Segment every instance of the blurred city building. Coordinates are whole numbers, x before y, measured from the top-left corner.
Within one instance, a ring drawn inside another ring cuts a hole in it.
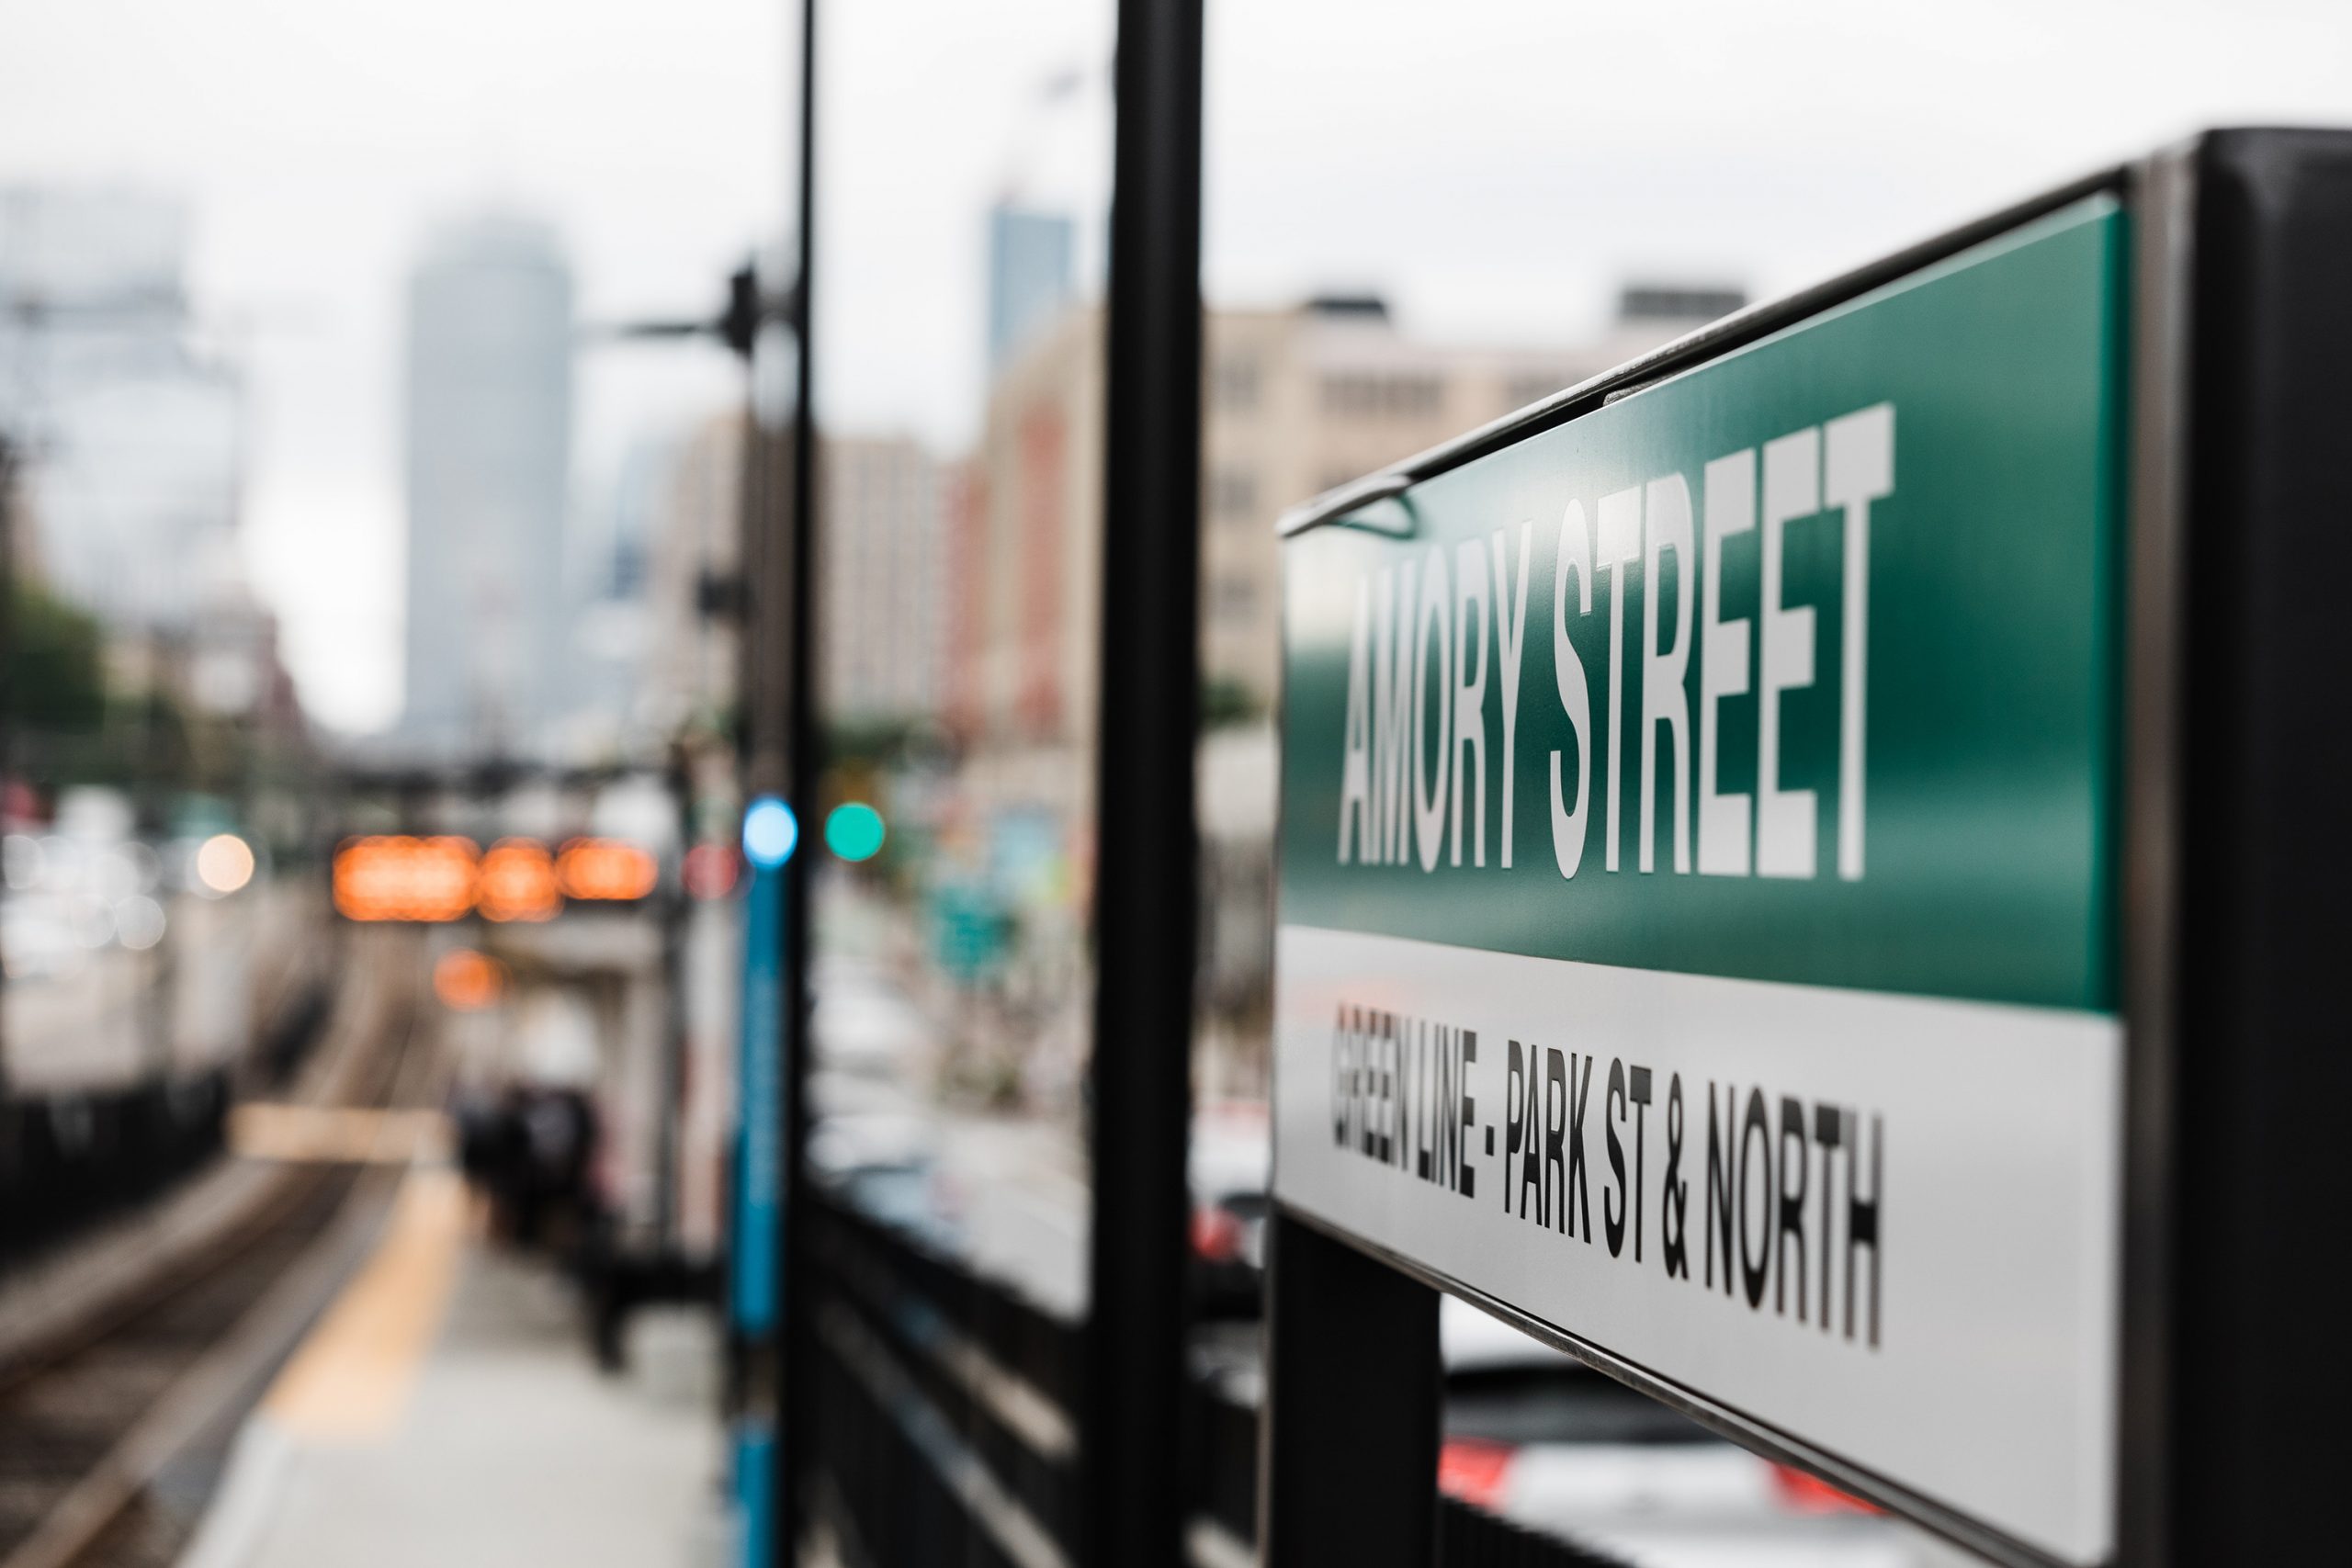
[[[970,532],[961,543],[953,589],[967,603],[954,621],[968,644],[956,652],[959,716],[976,735],[1032,740],[1063,738],[1091,723],[1091,626],[1084,625],[1101,532],[1096,446],[1102,366],[1099,310],[1090,307],[1066,314],[1009,362],[991,387],[960,525]]]
[[[714,735],[729,728],[739,682],[736,618],[744,459],[742,414],[731,411],[710,416],[646,465],[650,480],[616,529],[605,559],[606,580],[588,600],[582,618],[628,616],[626,639],[610,634],[594,658],[628,676],[622,691],[588,700],[582,711],[616,727],[633,755],[685,734]],[[822,501],[828,521],[821,560],[824,708],[831,721],[854,727],[906,725],[931,713],[941,698],[947,653],[945,528],[956,472],[921,442],[903,436],[842,436],[820,444]],[[600,693],[606,680],[601,671],[590,679]]]
[[[563,708],[552,737],[552,756],[568,765],[604,766],[656,757],[668,731],[650,722],[637,700],[647,663],[651,611],[649,561],[655,539],[664,526],[673,477],[698,425],[685,431],[650,434],[630,442],[610,483],[575,510],[563,620],[568,675],[558,695]]]
[[[242,720],[264,733],[287,737],[300,733],[304,721],[296,688],[281,657],[277,619],[255,594],[225,539],[217,540],[211,570],[198,578],[184,659],[176,674],[196,708],[209,715]]]
[[[1638,285],[1624,289],[1617,319],[1606,333],[1584,345],[1485,347],[1430,343],[1403,333],[1377,297],[1323,297],[1289,309],[1211,311],[1206,329],[1202,662],[1214,720],[1261,715],[1274,695],[1279,633],[1279,555],[1272,524],[1283,510],[1566,388],[1740,306],[1738,290]],[[951,527],[946,577],[950,714],[960,729],[979,741],[1085,739],[1091,727],[1096,688],[1089,654],[1099,609],[1100,493],[1091,412],[1100,406],[1100,311],[1084,306],[1068,310],[1013,355],[992,382],[983,435]]]
[[[1374,296],[1329,296],[1283,310],[1213,311],[1208,318],[1204,372],[1203,620],[1204,676],[1227,714],[1263,714],[1275,691],[1280,635],[1279,553],[1272,524],[1284,509],[1530,404],[1740,307],[1745,299],[1736,288],[1632,285],[1623,289],[1616,320],[1604,333],[1582,344],[1487,347],[1430,343],[1399,330],[1384,300]]]
[[[12,818],[33,821],[77,785],[130,789],[141,827],[158,828],[183,810],[174,803],[189,790],[242,795],[263,763],[288,759],[308,745],[303,716],[280,654],[277,619],[253,593],[239,551],[246,415],[241,375],[190,310],[186,281],[191,222],[186,205],[169,195],[130,187],[62,186],[0,189],[0,444],[6,471],[0,501],[13,579],[11,736]]]
[[[198,348],[185,283],[190,220],[180,201],[151,191],[119,187],[23,186],[0,190],[0,424],[25,470],[18,491],[27,525],[16,549],[52,589],[119,631],[185,631],[197,607],[187,587],[211,571],[236,523],[240,494],[242,392],[231,367]]]
[[[637,673],[634,706],[642,728],[664,738],[691,731],[718,735],[729,728],[738,682],[739,641],[732,609],[737,595],[744,471],[744,419],[738,410],[704,419],[672,455],[644,546],[642,657]]]
[[[552,230],[521,215],[492,211],[450,224],[432,235],[408,282],[406,359],[407,613],[403,747],[425,758],[540,754],[568,695],[564,536],[572,416],[573,285],[568,263]]]
[[[943,649],[939,607],[944,480],[938,460],[918,442],[905,437],[842,437],[825,442],[820,458],[827,528],[822,572],[824,708],[835,721],[854,725],[904,722],[930,710],[939,687]]]
[[[998,790],[1087,820],[1092,784],[1089,759],[1096,723],[1102,524],[1101,423],[1103,365],[1100,309],[1090,305],[1071,309],[1035,333],[996,378],[990,389],[978,448],[969,461],[952,525],[944,621],[949,629],[947,716],[977,762],[1003,775]]]

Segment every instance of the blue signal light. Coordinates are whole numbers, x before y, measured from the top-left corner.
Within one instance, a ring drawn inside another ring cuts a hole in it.
[[[765,795],[756,798],[745,811],[742,821],[742,847],[745,857],[756,869],[775,870],[787,863],[796,848],[798,835],[797,818],[787,804],[776,796]]]

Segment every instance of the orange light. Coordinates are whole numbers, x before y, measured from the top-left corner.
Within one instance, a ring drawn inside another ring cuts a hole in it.
[[[585,901],[633,901],[649,896],[658,884],[659,867],[654,856],[643,849],[622,840],[598,838],[580,838],[566,842],[556,859],[556,876],[565,897]]]
[[[512,839],[502,840],[482,855],[475,879],[480,913],[492,921],[544,921],[556,916],[561,901],[553,861],[544,845],[527,840]]]
[[[507,972],[501,963],[471,949],[458,949],[443,955],[435,965],[433,980],[435,991],[444,1004],[458,1011],[477,1011],[495,1004],[503,996]]]
[[[450,921],[462,918],[474,904],[477,849],[471,841],[458,837],[371,836],[348,840],[337,851],[333,866],[334,900],[339,912],[355,920]]]

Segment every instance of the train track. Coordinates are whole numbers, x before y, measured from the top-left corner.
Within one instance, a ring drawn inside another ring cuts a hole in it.
[[[57,1337],[41,1354],[0,1371],[0,1568],[127,1568],[174,1562],[194,1524],[193,1511],[157,1508],[151,1494],[166,1469],[194,1448],[219,1447],[366,1247],[401,1174],[396,1167],[320,1164],[286,1165],[194,1256],[174,1256],[109,1298],[86,1333]],[[373,1040],[364,1041],[333,1102],[369,1109],[428,1104],[435,1068],[420,1030],[413,955],[383,953],[395,995],[372,1019]]]

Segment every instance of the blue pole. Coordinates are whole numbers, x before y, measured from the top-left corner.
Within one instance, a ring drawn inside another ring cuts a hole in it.
[[[738,1562],[744,1568],[771,1568],[775,1539],[775,1496],[776,1438],[771,1420],[748,1418],[737,1424],[733,1456],[737,1513],[741,1525]]]
[[[775,796],[761,796],[745,811],[741,838],[750,877],[746,896],[739,1068],[739,1100],[729,1317],[737,1340],[751,1351],[772,1341],[779,1317],[782,1179],[782,1016],[779,1003],[784,931],[784,869],[797,844],[797,824],[788,806]],[[756,1389],[735,1427],[733,1454],[742,1568],[769,1568],[775,1538],[776,1422],[771,1396]]]
[[[779,1005],[783,880],[780,865],[763,867],[753,862],[747,892],[740,1043],[737,1167],[731,1305],[733,1326],[745,1340],[761,1339],[773,1330],[777,1316],[778,1237],[775,1224],[780,1197],[781,1021]]]

